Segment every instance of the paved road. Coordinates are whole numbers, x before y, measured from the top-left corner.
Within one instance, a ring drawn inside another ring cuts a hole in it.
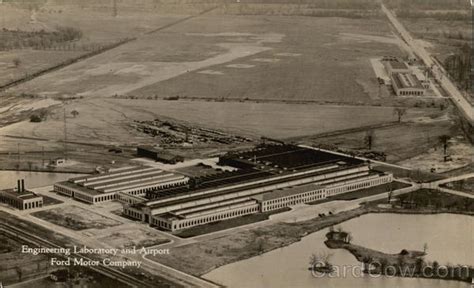
[[[469,173],[461,175],[460,175],[428,183],[423,183],[421,188],[436,189],[440,191],[458,196],[474,199],[474,194],[455,190],[442,187],[440,187],[440,185],[451,182],[458,181],[464,179],[472,178],[474,177],[474,173]]]
[[[382,10],[386,15],[392,24],[398,32],[404,41],[415,55],[417,55],[424,63],[428,67],[433,67],[433,73],[435,78],[447,93],[449,94],[453,101],[469,122],[474,126],[474,109],[471,105],[448,77],[446,72],[442,66],[438,64],[425,49],[418,42],[414,40],[410,34],[398,20],[394,14],[383,4],[381,4]]]

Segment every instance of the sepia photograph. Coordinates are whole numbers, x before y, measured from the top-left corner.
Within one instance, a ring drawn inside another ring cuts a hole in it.
[[[474,4],[472,0],[0,0],[0,288],[474,288]]]

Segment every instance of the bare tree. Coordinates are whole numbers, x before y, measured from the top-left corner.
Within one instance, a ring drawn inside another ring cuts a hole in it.
[[[14,58],[12,61],[15,68],[18,68],[21,64],[21,60],[18,58]]]
[[[402,118],[406,113],[407,112],[405,108],[400,107],[396,107],[395,109],[394,107],[394,113],[397,117],[398,119],[398,123],[400,123],[402,119]]]
[[[22,269],[20,267],[16,266],[15,269],[16,275],[17,273],[18,281],[21,282],[22,280]]]
[[[446,163],[447,159],[447,150],[449,143],[450,138],[451,140],[451,136],[447,135],[441,135],[440,137],[439,135],[439,140],[442,145],[443,145],[444,156],[444,160]]]

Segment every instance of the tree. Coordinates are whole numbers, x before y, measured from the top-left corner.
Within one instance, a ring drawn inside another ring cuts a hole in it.
[[[426,243],[424,243],[423,247],[423,251],[426,255],[426,253],[428,249],[428,244]]]
[[[352,237],[351,233],[348,233],[346,239],[346,243],[350,244],[353,239],[353,235]]]
[[[80,113],[76,110],[72,110],[71,113],[74,118],[76,118],[79,114]]]
[[[264,242],[262,238],[258,238],[260,239],[257,239],[256,246],[257,244],[257,251],[260,253],[258,254],[262,254],[263,253],[265,248],[264,246]]]
[[[396,115],[398,119],[398,123],[400,123],[402,118],[406,113],[406,109],[401,107],[397,107],[395,108],[394,109],[394,114]]]
[[[18,58],[14,58],[12,61],[14,66],[17,68],[18,67],[21,65],[21,60]]]
[[[42,121],[41,117],[39,115],[35,114],[34,114],[30,116],[30,122],[34,122],[37,123]]]
[[[439,140],[442,145],[443,145],[444,157],[444,162],[448,161],[447,160],[447,149],[449,144],[449,140],[452,138],[448,135],[441,135],[440,137],[439,135]]]
[[[16,274],[17,272],[18,281],[21,282],[22,280],[22,269],[20,267],[16,266],[15,269]]]
[[[368,272],[370,267],[370,265],[373,261],[373,258],[369,256],[364,256],[362,260],[364,267],[364,271]]]

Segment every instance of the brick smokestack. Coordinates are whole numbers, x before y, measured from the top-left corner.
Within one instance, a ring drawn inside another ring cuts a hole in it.
[[[20,180],[17,180],[17,192],[20,193],[21,191],[21,187]]]
[[[25,183],[23,178],[21,181],[21,192],[24,192],[25,190]]]

